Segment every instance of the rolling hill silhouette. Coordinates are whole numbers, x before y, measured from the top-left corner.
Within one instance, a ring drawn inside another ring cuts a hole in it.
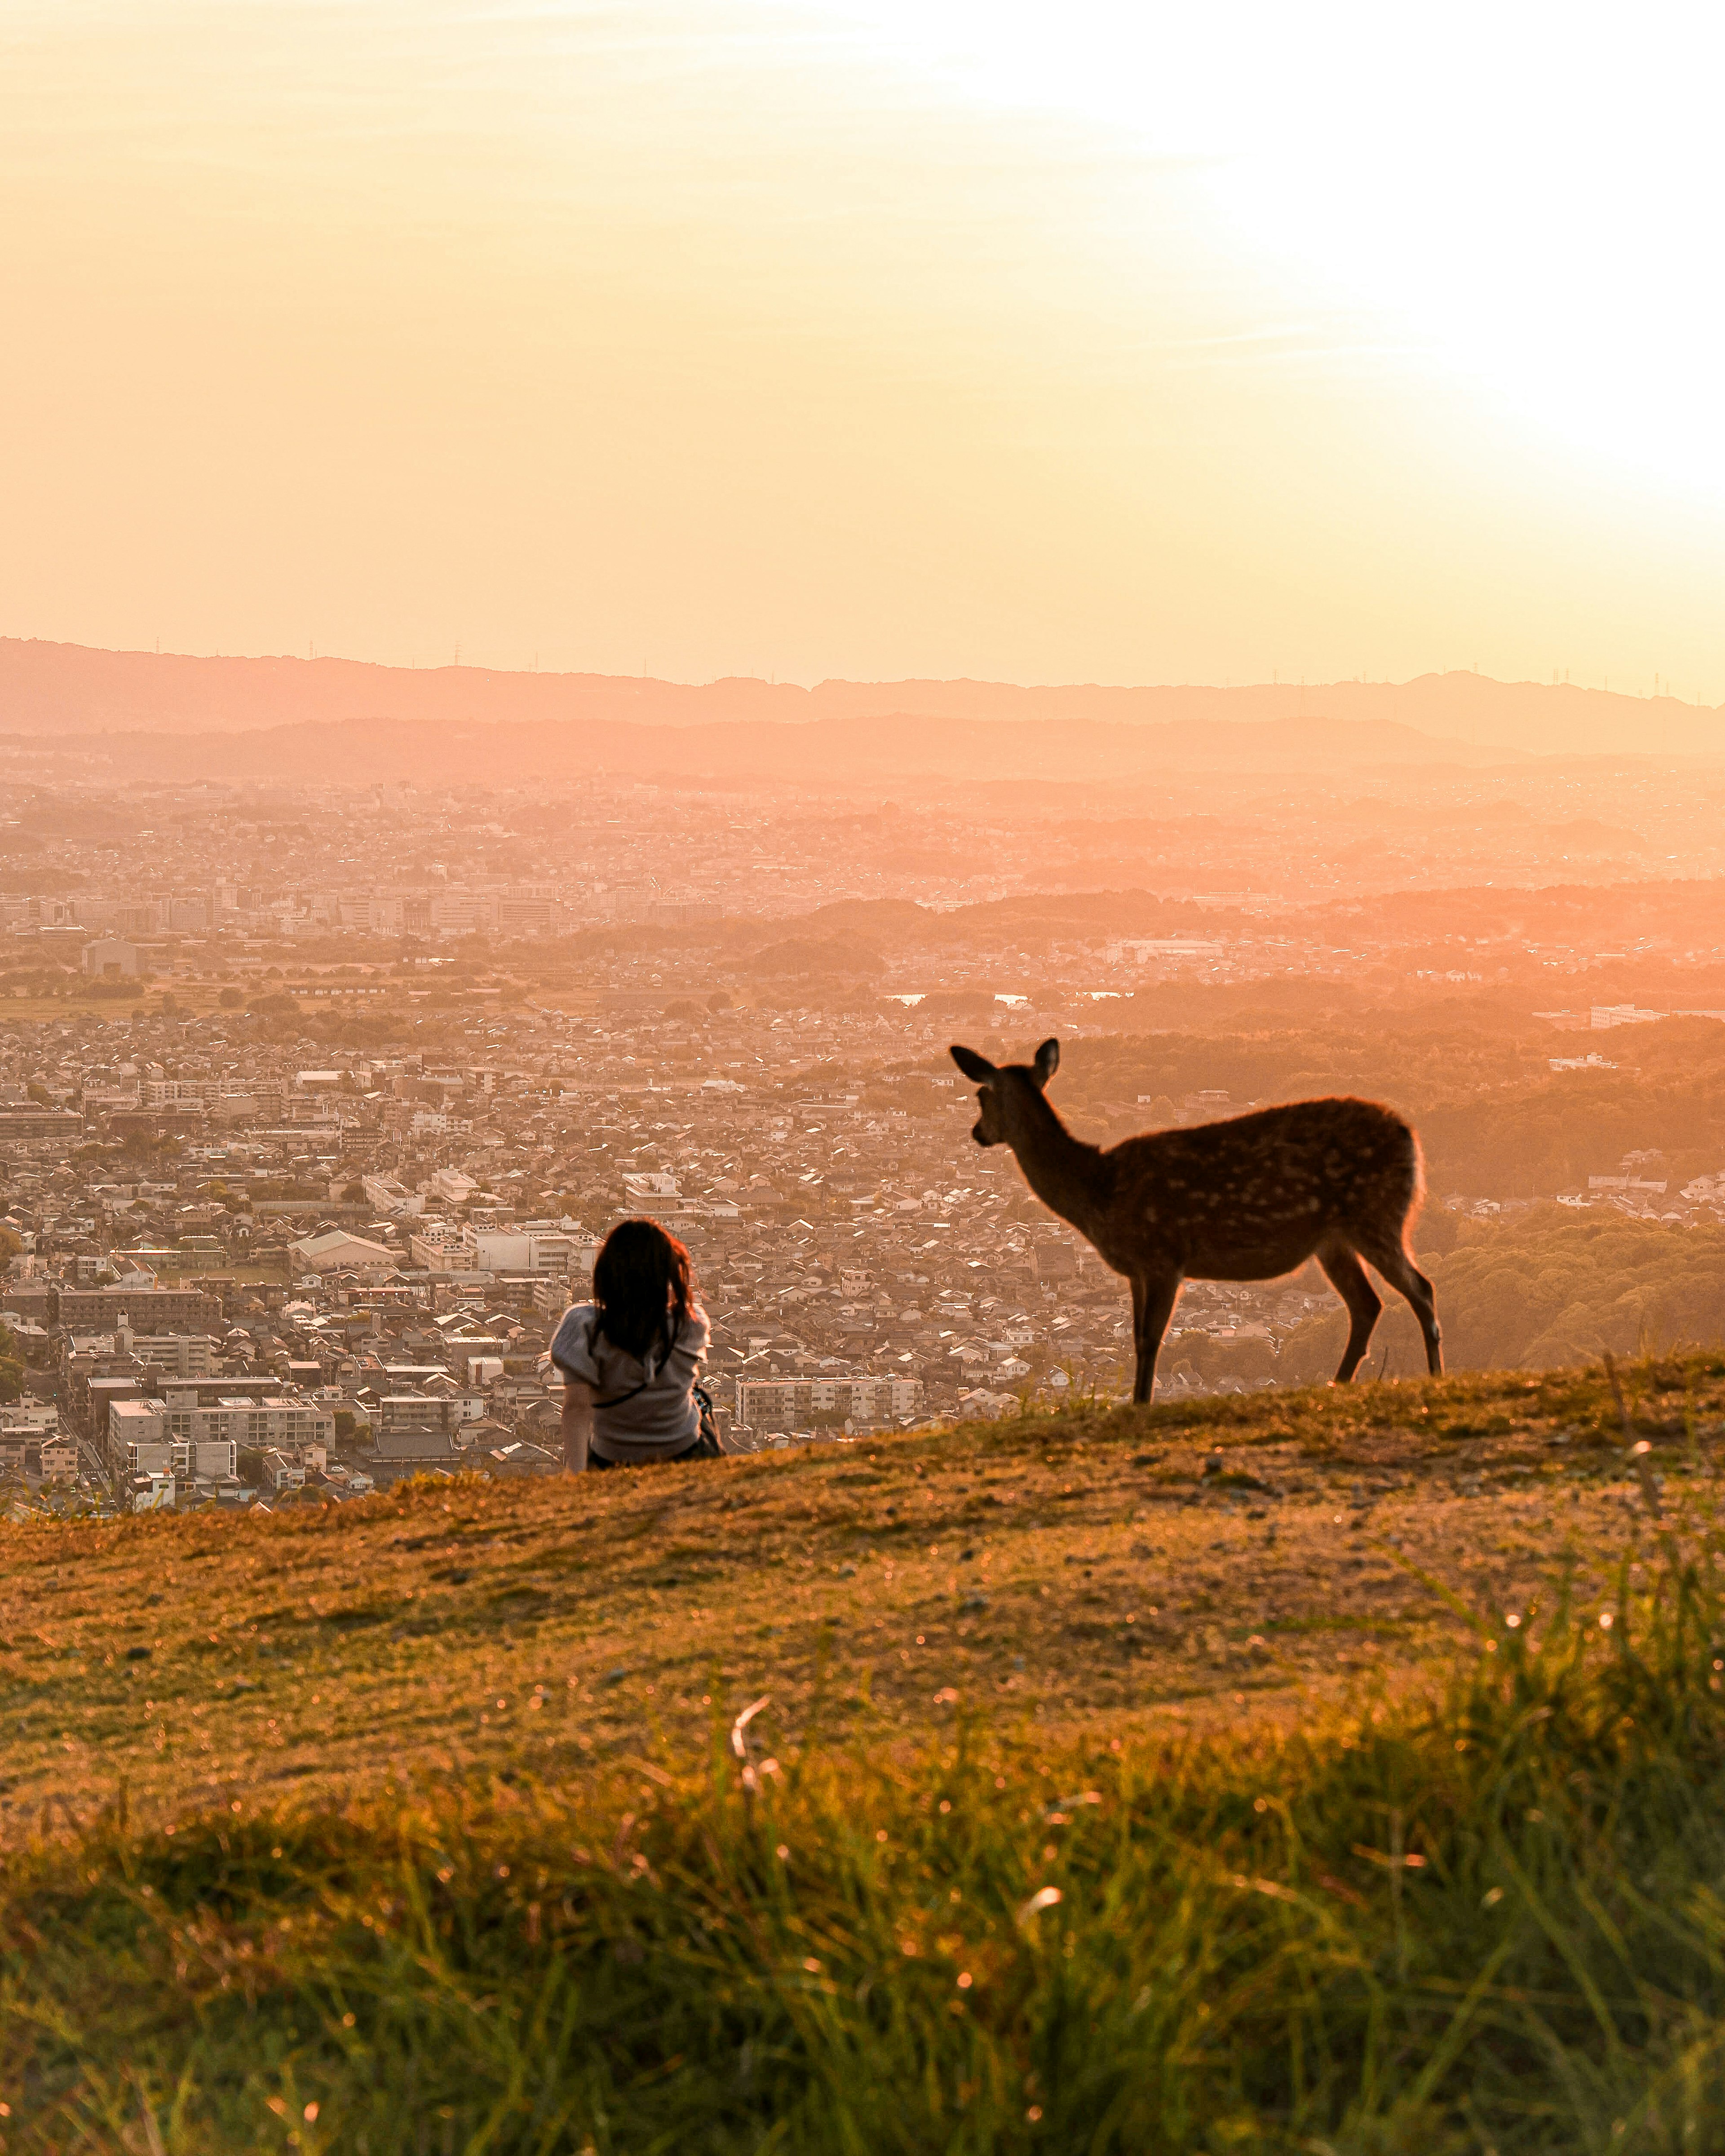
[[[1725,711],[1568,685],[1502,682],[1468,672],[1425,675],[1404,683],[1113,687],[1094,685],[1028,686],[969,680],[825,681],[809,688],[736,677],[693,685],[637,677],[512,672],[461,665],[417,670],[336,658],[220,657],[103,650],[37,640],[0,639],[0,733],[23,736],[228,734],[372,721],[410,726],[509,723],[521,726],[757,726],[850,721],[943,720],[961,726],[1014,721],[1029,726],[1192,727],[1319,721],[1416,731],[1450,758],[1461,752],[1717,754],[1725,749]],[[1415,754],[1388,735],[1351,737],[1375,757]],[[810,732],[809,755],[826,754],[845,735]],[[1298,737],[1260,737],[1266,747]]]

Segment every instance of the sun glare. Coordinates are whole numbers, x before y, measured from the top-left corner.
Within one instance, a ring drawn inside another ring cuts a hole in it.
[[[1321,316],[1348,362],[1441,368],[1578,447],[1716,499],[1725,491],[1725,422],[1716,387],[1725,300],[1710,268],[1725,185],[1725,150],[1711,108],[1725,44],[1717,12],[1690,6],[1636,11],[1633,37],[1615,10],[1468,5],[1443,12],[1332,5],[1292,11],[1260,1],[1204,10],[1107,3],[984,6],[978,0],[891,0],[860,8],[810,1],[862,49],[920,77],[928,90],[1002,111],[1063,116],[1088,130],[1094,151],[1120,160],[1199,160],[1217,219],[1215,236],[1263,278],[1266,305]]]

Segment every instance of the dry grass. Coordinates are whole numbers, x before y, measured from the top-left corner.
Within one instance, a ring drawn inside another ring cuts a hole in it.
[[[3,1531],[7,1840],[0,1858],[0,2153],[221,2156],[243,2148],[359,2156],[998,2156],[1015,2150],[1223,2156],[1681,2156],[1719,2146],[1725,2113],[1725,1544],[1717,1502],[1725,1358],[1639,1366],[1622,1407],[1597,1373],[1260,1397],[1191,1412],[1094,1409],[826,1451],[550,1485],[428,1485],[341,1510]],[[726,1738],[737,1706],[766,1691],[745,1776]]]
[[[1103,1407],[695,1467],[522,1484],[424,1484],[342,1507],[0,1529],[0,1706],[8,1737],[0,1774],[0,1842],[124,1797],[138,1820],[234,1797],[346,1797],[413,1774],[553,1777],[626,1758],[677,1771],[705,1751],[712,1722],[764,1693],[781,1747],[826,1736],[912,1750],[972,1717],[997,1732],[1065,1742],[1307,1723],[1363,1684],[1391,1693],[1453,1646],[1461,1623],[1446,1602],[1533,1610],[1564,1566],[1583,1604],[1606,1597],[1641,1486],[1629,1471],[1618,1408],[1598,1372],[1252,1395],[1189,1409]],[[1720,1466],[1725,1358],[1644,1363],[1628,1373],[1632,1415],[1665,1476],[1710,1488]]]

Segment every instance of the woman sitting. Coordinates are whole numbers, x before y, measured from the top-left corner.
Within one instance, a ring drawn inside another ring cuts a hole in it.
[[[562,1424],[567,1464],[572,1471],[716,1456],[719,1450],[715,1436],[705,1430],[695,1384],[711,1337],[709,1321],[696,1303],[688,1249],[651,1219],[634,1219],[620,1222],[607,1237],[593,1264],[593,1301],[570,1306],[558,1326],[549,1355],[567,1383]]]

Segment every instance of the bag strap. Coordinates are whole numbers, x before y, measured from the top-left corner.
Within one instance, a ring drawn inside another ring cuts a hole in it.
[[[594,1409],[612,1409],[631,1399],[647,1389],[653,1380],[650,1376],[629,1391],[607,1399],[594,1399],[592,1404]]]

